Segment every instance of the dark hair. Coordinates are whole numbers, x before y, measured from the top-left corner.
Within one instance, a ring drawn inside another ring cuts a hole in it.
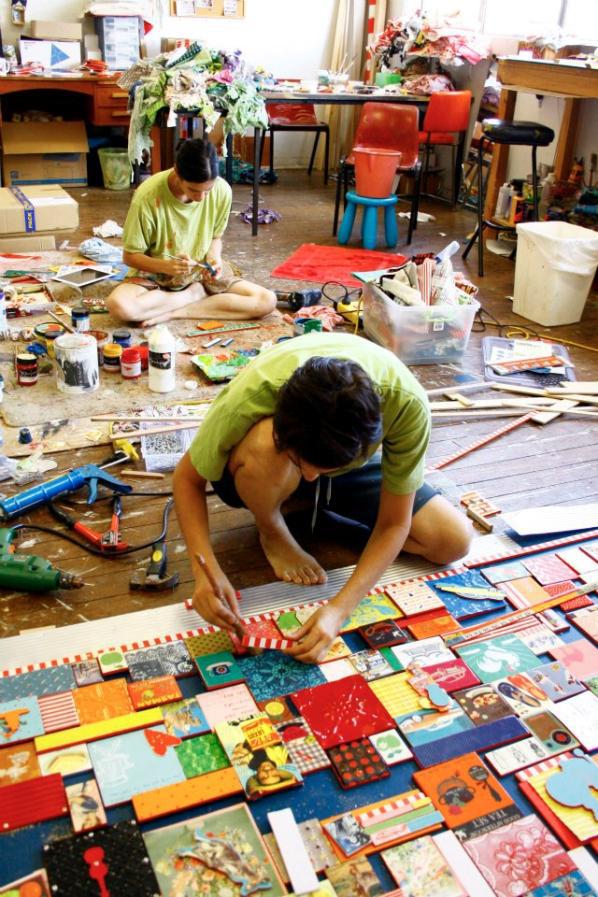
[[[317,467],[333,469],[344,466],[365,455],[368,448],[382,439],[380,399],[369,376],[357,363],[342,359],[316,356],[311,358],[295,371],[280,391],[273,417],[273,430],[275,443],[278,451],[291,450],[301,459]]]
[[[198,139],[182,140],[177,147],[175,157],[175,169],[177,173],[183,180],[193,183],[202,183],[217,178],[219,174],[219,162],[215,146],[211,143]]]

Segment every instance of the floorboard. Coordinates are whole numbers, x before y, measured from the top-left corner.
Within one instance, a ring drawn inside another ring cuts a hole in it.
[[[464,492],[475,488],[506,511],[544,504],[566,504],[598,500],[598,421],[565,415],[544,427],[529,423],[432,474],[432,480],[455,501]],[[18,540],[23,553],[38,553],[63,569],[82,574],[90,585],[78,591],[36,595],[4,590],[0,597],[0,636],[9,636],[33,627],[60,626],[183,601],[192,591],[190,565],[174,511],[168,525],[169,570],[180,573],[180,585],[173,591],[154,593],[129,591],[129,578],[149,563],[149,548],[125,558],[96,558],[51,534],[24,532]],[[277,185],[261,188],[261,205],[281,212],[282,221],[261,227],[256,239],[237,215],[250,203],[249,187],[235,186],[233,212],[225,241],[225,254],[240,266],[246,277],[282,289],[296,287],[296,282],[270,279],[270,271],[305,241],[335,245],[331,232],[335,185],[323,186],[321,176],[281,170]],[[456,266],[480,287],[479,298],[484,309],[504,327],[497,328],[486,315],[484,329],[475,326],[462,365],[419,366],[413,370],[427,389],[451,385],[463,373],[482,379],[481,341],[484,336],[501,335],[507,326],[523,326],[533,333],[544,329],[514,315],[508,297],[513,290],[514,266],[510,260],[486,254],[486,277],[478,279],[475,249],[465,263],[457,257]],[[214,546],[220,562],[235,587],[241,590],[273,581],[273,576],[260,547],[257,533],[249,512],[227,508],[215,495],[208,499]],[[436,216],[434,221],[419,225],[409,250],[404,245],[406,226],[401,222],[399,252],[438,251],[454,238],[462,242],[475,225],[473,213],[424,199],[421,209]],[[551,329],[549,334],[589,348],[568,347],[580,380],[598,380],[598,296],[591,294],[582,323]],[[92,235],[92,228],[110,217],[123,224],[132,192],[114,192],[92,188],[71,191],[80,203],[80,228],[70,239],[71,246]],[[428,457],[430,465],[503,426],[509,419],[491,419],[435,422]],[[163,499],[156,497],[124,498],[123,537],[133,545],[151,541],[160,531]],[[304,535],[307,549],[314,551],[327,570],[354,564],[360,548],[341,533],[321,533]],[[108,503],[101,502],[89,509],[83,502],[70,504],[74,514],[99,531],[107,529],[110,515]],[[98,462],[108,454],[105,447],[55,455],[59,472],[73,465]],[[162,481],[128,481],[141,491],[170,491],[170,474]],[[18,520],[57,525],[45,510]],[[48,408],[48,419],[60,416],[58,395],[55,408]],[[15,490],[5,484],[2,490],[9,495]]]

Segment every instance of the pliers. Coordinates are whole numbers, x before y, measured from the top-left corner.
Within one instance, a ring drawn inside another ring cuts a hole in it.
[[[129,543],[120,540],[120,518],[122,514],[122,504],[120,496],[116,495],[113,499],[113,511],[110,526],[107,532],[103,534],[97,532],[71,516],[62,508],[57,507],[53,502],[48,502],[48,506],[54,517],[70,529],[79,534],[82,538],[101,551],[110,554],[122,552],[129,548]]]

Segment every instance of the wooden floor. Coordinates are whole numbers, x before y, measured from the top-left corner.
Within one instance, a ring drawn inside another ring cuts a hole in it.
[[[433,478],[455,501],[466,490],[475,489],[507,511],[538,505],[596,501],[598,496],[598,422],[590,419],[563,417],[544,427],[529,423],[444,469]],[[77,623],[182,600],[191,594],[190,568],[174,512],[168,531],[170,570],[180,572],[181,584],[174,592],[145,593],[129,591],[129,579],[133,571],[147,566],[149,549],[121,560],[95,557],[48,534],[24,533],[19,540],[20,550],[45,557],[64,570],[81,574],[89,585],[80,590],[38,595],[4,591],[0,598],[0,635],[9,636],[28,628]],[[320,174],[309,178],[301,172],[280,172],[279,184],[262,188],[263,205],[282,213],[281,222],[261,227],[257,238],[252,238],[249,226],[233,215],[226,237],[225,254],[234,260],[249,278],[282,289],[286,282],[271,280],[269,272],[303,242],[334,244],[331,228],[335,184],[323,187]],[[238,589],[271,582],[273,575],[262,554],[250,513],[229,509],[213,496],[210,507],[214,547],[224,570]],[[513,314],[507,297],[513,290],[514,262],[487,253],[487,276],[478,282],[476,250],[462,267],[479,287],[482,306],[503,324],[534,326]],[[419,225],[410,251],[437,251],[453,238],[462,241],[475,222],[472,212],[424,200],[421,208],[435,215],[436,221]],[[593,294],[581,324],[551,330],[552,334],[594,349],[570,348],[578,379],[598,380],[598,301]],[[73,246],[91,234],[91,228],[112,217],[122,224],[132,194],[88,188],[77,191],[81,214],[81,229],[70,239]],[[435,424],[428,458],[431,463],[482,437],[507,422],[503,418],[474,421],[454,421]],[[133,545],[150,541],[159,531],[164,498],[125,498],[122,526],[126,540]],[[463,371],[478,377],[482,373],[481,337],[501,334],[487,322],[486,329],[473,332],[462,366],[423,366],[413,369],[427,389],[453,384]],[[321,537],[307,544],[328,570],[355,562],[358,556],[354,547]],[[104,501],[89,508],[82,503],[72,507],[87,524],[103,532],[109,524],[109,507]],[[105,447],[56,457],[60,470],[105,458]],[[249,187],[236,187],[233,212],[244,210],[250,200]],[[56,526],[43,510],[25,520]],[[146,481],[166,492],[171,484],[169,478],[162,482]],[[48,408],[48,419],[60,416],[58,400],[55,408]],[[405,226],[403,222],[399,250],[404,248]],[[139,481],[139,490],[150,488],[145,481]],[[299,601],[309,596],[299,589]]]

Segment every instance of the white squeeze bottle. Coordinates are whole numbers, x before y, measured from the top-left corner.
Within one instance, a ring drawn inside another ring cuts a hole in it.
[[[149,387],[151,391],[163,393],[171,391],[175,388],[176,380],[175,364],[176,354],[176,343],[173,335],[165,324],[159,324],[151,332],[149,338],[149,358],[148,363]]]

